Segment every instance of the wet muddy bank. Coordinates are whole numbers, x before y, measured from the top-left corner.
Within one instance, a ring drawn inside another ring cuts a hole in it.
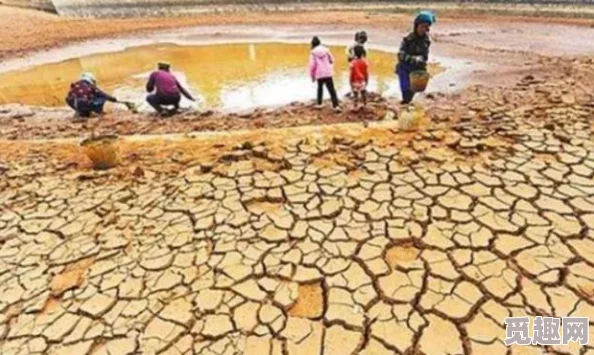
[[[154,63],[170,50],[182,53],[181,60],[174,55],[169,59],[182,76],[205,69],[199,67],[209,52],[208,45],[214,49],[237,47],[238,55],[256,63],[255,70],[277,56],[272,52],[257,56],[259,47],[292,45],[290,66],[295,69],[295,77],[303,81],[303,87],[298,87],[296,101],[310,97],[304,92],[311,90],[306,82],[306,75],[300,75],[307,61],[307,44],[312,35],[320,35],[326,44],[333,45],[334,56],[344,60],[344,47],[351,42],[354,25],[296,26],[286,24],[262,26],[208,26],[155,33],[151,35],[117,40],[104,39],[38,53],[23,59],[14,59],[0,63],[0,76],[9,79],[0,81],[0,103],[16,102],[34,105],[62,105],[69,84],[83,71],[93,71],[107,79],[107,89],[115,89],[117,85],[110,86],[110,81],[125,80],[136,82],[136,87],[153,67]],[[517,24],[513,27],[497,27],[482,23],[452,24],[446,19],[433,33],[434,44],[431,55],[432,62],[440,65],[444,72],[433,79],[429,88],[430,92],[454,92],[472,84],[499,85],[514,83],[524,70],[530,70],[530,63],[536,58],[561,51],[566,54],[582,55],[588,53],[587,47],[566,44],[559,35],[542,34],[527,24]],[[389,83],[390,87],[386,96],[398,96],[397,80],[393,72],[399,40],[406,29],[397,30],[380,27],[368,27],[371,39],[370,50],[385,53],[378,67],[373,63],[372,78],[379,78]],[[210,87],[225,87],[225,80],[219,80],[217,75],[221,74],[221,66],[228,67],[228,63],[218,63],[216,58],[209,65],[212,70],[194,75],[194,81]],[[123,89],[124,97],[142,103],[144,94],[140,90]],[[281,105],[289,102],[285,98],[277,102],[255,102],[251,107],[230,107],[231,112],[258,106]],[[129,64],[125,73],[108,63],[117,59]],[[580,27],[557,27],[562,35],[572,35]],[[238,95],[254,95],[254,88],[244,87],[233,91]],[[200,110],[221,109],[206,100],[200,104]],[[283,76],[272,72],[269,79],[279,85]],[[126,58],[133,58],[137,54],[148,59],[141,63]],[[49,75],[36,66],[47,65]],[[52,98],[38,98],[51,92]],[[483,39],[486,35],[491,39],[487,44]],[[346,66],[342,65],[338,70],[345,70]],[[525,42],[531,43],[529,47],[524,46]],[[386,94],[386,89],[378,91]]]
[[[322,110],[315,110],[312,102],[296,103],[274,108],[261,108],[242,114],[229,114],[211,111],[191,111],[166,119],[148,114],[132,114],[121,110],[97,119],[92,119],[86,122],[72,122],[72,112],[62,109],[33,109],[26,107],[15,107],[0,114],[0,137],[5,140],[43,139],[84,137],[93,131],[97,134],[140,135],[242,130],[291,127],[307,125],[324,125],[345,122],[369,123],[393,119],[401,109],[397,100],[375,96],[365,111],[351,111],[352,103],[347,99],[343,99],[344,112],[337,114],[332,112],[329,104]],[[511,85],[494,87],[479,85],[474,85],[450,94],[428,94],[417,102],[426,109],[428,124],[422,129],[432,129],[474,120],[497,120],[506,116],[505,112],[516,111],[522,117],[539,120],[552,115],[562,120],[563,112],[572,112],[576,110],[588,110],[594,97],[593,89],[584,83],[594,81],[594,73],[591,60],[578,60],[546,59],[533,64],[533,70]]]
[[[522,22],[513,21],[509,18],[484,18],[479,17],[459,18],[443,16],[433,32],[432,61],[439,62],[446,69],[430,85],[431,90],[445,94],[432,93],[434,97],[443,98],[445,107],[464,106],[468,95],[478,84],[487,87],[496,95],[501,95],[510,88],[513,92],[516,84],[527,75],[551,77],[563,74],[556,62],[568,65],[570,56],[580,57],[594,53],[594,46],[576,45],[565,40],[580,33],[580,38],[594,38],[594,29],[582,26],[539,22],[533,19]],[[18,59],[0,62],[0,74],[46,63],[55,63],[81,56],[123,50],[127,48],[145,45],[164,46],[174,44],[180,46],[243,43],[285,43],[306,45],[312,35],[318,34],[329,44],[343,46],[351,42],[353,31],[363,28],[369,29],[371,49],[392,52],[396,50],[402,36],[410,27],[408,14],[376,14],[368,12],[331,12],[327,13],[303,13],[290,17],[273,14],[261,14],[247,18],[228,16],[217,26],[207,25],[221,17],[203,17],[199,19],[205,25],[154,32],[141,37],[126,34],[134,25],[129,21],[121,21],[131,27],[121,28],[124,37],[116,39],[105,38],[74,45],[64,46]],[[322,114],[313,110],[308,102],[262,108],[253,113],[224,114],[207,106],[198,107],[198,112],[190,112],[172,120],[163,121],[150,115],[132,115],[123,111],[113,111],[99,125],[100,129],[121,134],[178,133],[256,128],[265,126],[278,127],[381,119],[389,107],[393,112],[398,109],[397,98],[387,97],[387,106],[367,117],[362,118],[349,112],[337,116]],[[89,128],[69,122],[72,114],[69,110],[26,107],[22,107],[13,112],[5,113],[0,138],[7,139],[70,137],[85,134]],[[90,20],[90,36],[102,37],[104,33],[96,30],[101,22]],[[489,94],[484,97],[487,105],[499,106],[500,102],[491,100]],[[59,98],[65,95],[66,87],[59,87],[54,89]],[[66,23],[61,22],[65,29],[77,24],[76,19]],[[78,73],[72,72],[65,80],[75,80]],[[185,26],[193,22],[181,19],[178,25]],[[433,100],[430,96],[424,103],[431,106]],[[254,114],[257,119],[244,119]],[[114,20],[114,27],[118,26],[119,20]],[[316,95],[312,89],[311,99]],[[563,55],[563,60],[554,59]],[[145,24],[154,23],[147,19]],[[340,50],[336,56],[344,54]]]
[[[153,112],[152,108],[145,102],[145,84],[157,61],[164,60],[173,64],[173,74],[193,95],[197,102],[182,100],[182,107],[225,112],[244,112],[259,108],[277,107],[291,103],[309,101],[315,93],[316,87],[307,74],[307,62],[309,55],[309,46],[298,41],[282,42],[280,36],[276,39],[258,40],[251,42],[229,42],[179,45],[175,44],[159,44],[129,48],[122,51],[83,56],[56,63],[51,63],[0,74],[0,105],[16,103],[35,106],[63,107],[66,94],[71,82],[76,81],[81,72],[93,72],[101,88],[122,101],[133,102],[141,112]],[[396,54],[386,46],[381,50],[372,45],[368,47],[367,59],[371,64],[371,73],[368,90],[389,98],[399,96],[399,84],[394,72]],[[445,63],[431,62],[428,70],[433,77],[430,92],[445,92],[452,88],[449,84],[453,76],[462,74],[464,67],[458,68],[454,61],[444,58]],[[340,96],[349,93],[349,75],[344,42],[343,46],[329,45],[330,50],[334,53],[334,81]],[[109,111],[118,105],[107,105]]]

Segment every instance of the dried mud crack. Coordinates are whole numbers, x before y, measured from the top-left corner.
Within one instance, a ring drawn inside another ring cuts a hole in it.
[[[573,84],[594,79],[591,60],[549,61],[541,64],[563,70],[527,76],[514,87],[498,88],[472,87],[459,96],[437,96],[427,102],[430,129],[409,133],[398,132],[393,125],[286,128],[190,139],[121,142],[122,166],[106,172],[93,172],[76,145],[65,142],[32,143],[20,138],[0,143],[0,346],[1,354],[381,354],[586,354],[594,352],[592,346],[505,347],[505,316],[594,317],[594,159],[592,87]],[[37,135],[28,129],[25,138]]]

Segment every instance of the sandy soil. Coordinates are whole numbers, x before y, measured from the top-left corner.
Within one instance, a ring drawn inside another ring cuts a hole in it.
[[[505,347],[504,316],[594,317],[594,191],[593,60],[588,58],[572,59],[567,55],[588,54],[562,40],[568,33],[583,30],[581,38],[589,38],[586,27],[561,27],[566,31],[546,35],[552,25],[503,22],[488,31],[488,21],[445,19],[436,48],[438,52],[491,65],[478,74],[492,85],[470,85],[452,94],[434,94],[423,103],[428,111],[416,131],[401,131],[397,121],[382,119],[396,106],[392,100],[377,100],[364,114],[347,112],[337,116],[328,109],[318,112],[302,103],[240,116],[193,112],[164,121],[150,116],[121,114],[83,124],[68,121],[66,111],[36,111],[29,108],[0,109],[0,271],[0,354],[200,353],[297,354],[581,354],[594,351],[592,345]],[[5,56],[61,43],[140,30],[133,21],[116,21],[102,28],[101,21],[90,21],[85,37],[69,33],[76,21],[35,14],[51,24],[29,34],[20,23],[0,33],[17,36],[1,45]],[[91,131],[127,135],[116,142],[120,165],[108,171],[95,171],[78,140]],[[313,24],[326,18],[338,28],[368,24],[405,27],[405,17],[392,15],[394,23],[375,21],[369,14],[349,13],[341,21],[338,13],[306,17]],[[169,23],[148,20],[145,29],[194,24],[190,18]],[[267,15],[242,21],[282,21],[281,15]],[[501,77],[507,78],[504,86],[495,85]],[[212,131],[173,136],[163,134]],[[589,323],[589,335],[594,337],[594,325]],[[32,12],[9,10],[29,16]]]
[[[410,14],[368,11],[355,12],[351,11],[344,11],[280,13],[255,13],[209,14],[178,18],[174,21],[165,18],[119,19],[80,19],[62,18],[52,14],[31,10],[0,6],[0,58],[18,57],[36,51],[93,39],[111,37],[115,38],[141,32],[149,32],[159,30],[197,26],[218,25],[235,25],[242,24],[255,25],[270,24],[301,25],[305,24],[341,26],[391,28],[407,29],[410,24]],[[457,11],[447,13],[447,17],[440,17],[440,25],[460,27],[492,26],[497,27],[507,23],[524,24],[535,24],[560,25],[567,24],[589,26],[593,24],[593,20],[562,18],[538,18],[514,16],[487,17],[483,15]],[[551,29],[545,27],[546,32],[551,33]]]

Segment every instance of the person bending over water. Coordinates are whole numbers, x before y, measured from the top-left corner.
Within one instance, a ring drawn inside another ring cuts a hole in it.
[[[429,11],[422,11],[415,17],[413,31],[407,36],[402,41],[398,55],[398,63],[396,69],[397,74],[399,78],[402,95],[402,104],[407,104],[411,102],[415,93],[411,90],[410,79],[410,75],[413,71],[422,70],[426,70],[431,42],[429,35],[430,28],[436,21],[435,15]]]
[[[312,48],[309,65],[310,76],[313,82],[317,82],[317,102],[318,108],[322,108],[324,85],[326,87],[331,97],[333,107],[336,113],[341,111],[333,79],[333,67],[334,59],[328,48],[322,45],[320,40],[316,35],[311,42],[311,48]]]
[[[116,98],[106,93],[97,87],[97,82],[95,76],[91,73],[82,73],[79,80],[71,84],[69,92],[66,99],[66,103],[73,109],[75,110],[77,116],[85,118],[89,117],[94,113],[100,115],[104,114],[104,104],[108,101],[117,102]]]
[[[195,101],[191,94],[184,88],[170,71],[170,64],[165,62],[158,62],[158,69],[151,74],[146,85],[146,90],[150,93],[145,100],[161,115],[170,115],[178,112],[181,99],[181,95],[192,101]],[[165,106],[172,106],[173,110],[167,110]]]

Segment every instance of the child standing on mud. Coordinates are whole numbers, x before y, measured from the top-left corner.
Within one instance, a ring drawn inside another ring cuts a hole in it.
[[[347,58],[348,62],[350,62],[355,59],[355,47],[359,46],[363,47],[364,50],[365,48],[365,44],[367,41],[368,37],[366,31],[360,31],[355,34],[354,42],[351,46],[347,47],[346,54],[347,52]],[[363,55],[366,55],[366,51],[365,54]]]
[[[354,103],[354,109],[357,111],[359,102],[359,97],[360,95],[364,106],[366,106],[367,102],[367,93],[366,88],[369,81],[369,74],[368,69],[369,65],[365,57],[365,49],[361,46],[355,46],[354,51],[355,58],[350,62],[350,82]]]
[[[311,52],[309,64],[309,70],[310,76],[313,82],[317,82],[317,108],[322,108],[324,85],[326,87],[330,95],[333,107],[335,112],[341,112],[338,99],[333,80],[333,67],[334,59],[328,48],[322,45],[320,40],[316,35],[311,42]]]
[[[435,15],[429,11],[422,11],[415,17],[413,31],[403,39],[398,55],[398,63],[396,68],[396,72],[399,78],[402,95],[402,104],[407,104],[411,102],[415,93],[411,90],[410,79],[410,74],[414,71],[421,70],[426,71],[431,41],[429,35],[430,28],[436,21]]]

